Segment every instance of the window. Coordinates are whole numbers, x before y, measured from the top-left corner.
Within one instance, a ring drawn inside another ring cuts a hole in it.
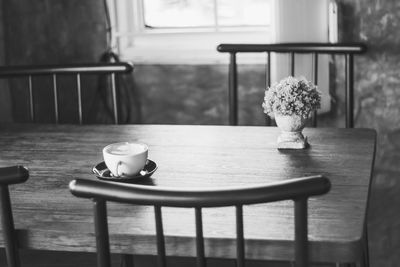
[[[284,42],[321,42],[334,41],[337,36],[337,14],[333,0],[184,0],[107,0],[109,4],[115,43],[121,57],[127,60],[131,60],[137,64],[203,64],[228,63],[230,57],[225,53],[217,53],[216,46],[221,43],[261,43]],[[330,109],[328,56],[319,56],[319,86],[323,94],[322,113]],[[272,82],[278,81],[289,73],[287,56],[273,55],[272,60]],[[296,75],[303,75],[312,80],[312,59],[306,56],[298,55],[296,59]],[[258,63],[265,64],[265,57],[255,54],[245,54],[238,56],[238,63]]]
[[[264,43],[273,41],[273,0],[137,0],[108,0],[112,22],[113,34],[116,47],[123,58],[131,59],[137,63],[157,64],[162,63],[187,64],[210,63],[226,63],[228,58],[225,54],[221,54],[216,51],[216,46],[220,43]]]
[[[233,0],[205,0],[201,1],[195,0],[143,0],[143,20],[145,28],[150,29],[157,29],[178,28],[182,29],[193,28],[204,28],[209,31],[214,31],[223,30],[227,27],[266,26],[270,25],[270,17],[267,11],[269,9],[269,1],[261,0],[247,0],[243,1]]]

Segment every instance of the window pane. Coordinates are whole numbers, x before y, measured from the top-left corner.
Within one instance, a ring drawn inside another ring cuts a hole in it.
[[[270,1],[266,0],[217,0],[218,8],[218,25],[223,26],[248,26],[269,25],[271,20],[270,19]]]
[[[143,0],[144,10],[144,22],[147,27],[159,28],[190,27],[199,27],[214,26],[215,24],[214,17],[214,1],[212,0]]]

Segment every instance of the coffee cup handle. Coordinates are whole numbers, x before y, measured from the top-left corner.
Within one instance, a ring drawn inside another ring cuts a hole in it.
[[[119,166],[121,166],[123,162],[121,161],[119,161],[116,166],[116,174],[117,176],[115,177],[120,177],[124,174],[122,172],[120,175],[119,170]]]

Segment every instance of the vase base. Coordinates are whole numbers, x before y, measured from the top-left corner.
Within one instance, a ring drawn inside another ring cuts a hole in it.
[[[308,143],[307,142],[307,137],[304,137],[301,132],[292,133],[288,134],[287,132],[283,132],[278,138],[278,149],[303,149],[307,148]]]

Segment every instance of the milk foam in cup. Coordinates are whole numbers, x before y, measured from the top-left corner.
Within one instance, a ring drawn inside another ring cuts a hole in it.
[[[146,163],[148,155],[148,146],[145,144],[137,142],[123,142],[119,143],[114,143],[107,146],[103,148],[103,156],[105,163],[107,167],[111,172],[114,177],[126,177],[133,176],[139,173],[144,167]]]

